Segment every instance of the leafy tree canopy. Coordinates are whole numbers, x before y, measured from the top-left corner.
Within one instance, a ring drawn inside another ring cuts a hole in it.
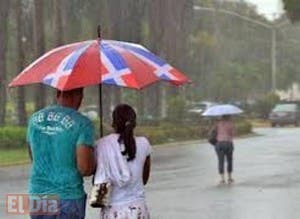
[[[288,13],[290,18],[294,21],[300,21],[300,5],[299,0],[283,0],[284,4],[284,7],[287,12]]]

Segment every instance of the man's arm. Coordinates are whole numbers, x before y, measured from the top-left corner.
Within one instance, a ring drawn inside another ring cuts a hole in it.
[[[144,185],[146,185],[149,179],[151,167],[151,158],[150,156],[151,155],[147,156],[144,164],[143,175],[143,181]]]
[[[95,170],[95,163],[94,150],[92,147],[88,147],[84,145],[78,145],[76,151],[77,163],[77,167],[79,171],[82,176],[89,176],[93,174]]]

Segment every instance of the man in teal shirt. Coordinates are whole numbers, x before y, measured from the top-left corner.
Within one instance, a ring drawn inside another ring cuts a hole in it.
[[[29,181],[29,194],[33,197],[36,195],[49,196],[53,195],[58,197],[60,201],[59,210],[59,215],[47,216],[48,212],[37,213],[40,215],[35,215],[36,212],[31,212],[31,219],[52,218],[69,219],[83,219],[85,216],[86,195],[83,186],[83,176],[89,176],[94,172],[95,164],[93,153],[94,135],[94,128],[92,122],[86,117],[77,111],[81,104],[83,97],[83,88],[80,88],[62,92],[57,90],[57,105],[47,107],[33,114],[29,121],[28,131],[27,135],[32,163],[31,173]]]

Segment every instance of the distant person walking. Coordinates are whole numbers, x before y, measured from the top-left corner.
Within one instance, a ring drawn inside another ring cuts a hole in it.
[[[94,141],[94,128],[92,122],[86,117],[77,111],[81,104],[83,96],[83,88],[79,88],[73,90],[61,92],[57,90],[57,105],[49,106],[33,114],[30,119],[28,127],[27,140],[29,144],[29,150],[32,161],[31,171],[29,181],[29,194],[34,197],[35,195],[50,196],[58,196],[60,203],[58,215],[49,216],[49,212],[31,212],[31,219],[54,219],[58,218],[63,219],[85,219],[86,196],[83,186],[83,176],[90,176],[94,171],[95,165],[93,149]]]
[[[228,183],[233,183],[232,173],[233,169],[233,150],[234,152],[233,140],[235,131],[234,124],[230,115],[225,115],[221,117],[221,118],[217,123],[216,127],[217,135],[217,142],[215,146],[215,148],[218,158],[218,168],[221,179],[219,183],[224,184],[225,182],[224,167],[225,159],[226,157],[227,165]]]
[[[129,105],[121,104],[116,107],[113,112],[113,126],[115,133],[106,136],[100,139],[97,143],[97,167],[94,184],[110,183],[111,187],[111,191],[107,206],[101,209],[100,218],[103,219],[109,219],[113,218],[118,219],[148,219],[150,218],[145,199],[144,185],[147,184],[150,172],[150,161],[151,147],[148,141],[145,137],[138,137],[134,136],[134,129],[136,125],[136,113]]]

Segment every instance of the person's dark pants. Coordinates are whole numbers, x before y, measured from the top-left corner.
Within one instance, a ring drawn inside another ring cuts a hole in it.
[[[59,211],[60,211],[58,215],[31,215],[31,219],[83,219],[85,218],[86,200],[86,195],[84,198],[73,200],[60,200],[60,207]]]
[[[224,174],[224,167],[225,159],[226,157],[227,165],[227,172],[230,173],[232,172],[233,168],[233,151],[234,149],[233,144],[232,142],[222,141],[216,144],[215,148],[218,158],[218,169],[220,174]]]

